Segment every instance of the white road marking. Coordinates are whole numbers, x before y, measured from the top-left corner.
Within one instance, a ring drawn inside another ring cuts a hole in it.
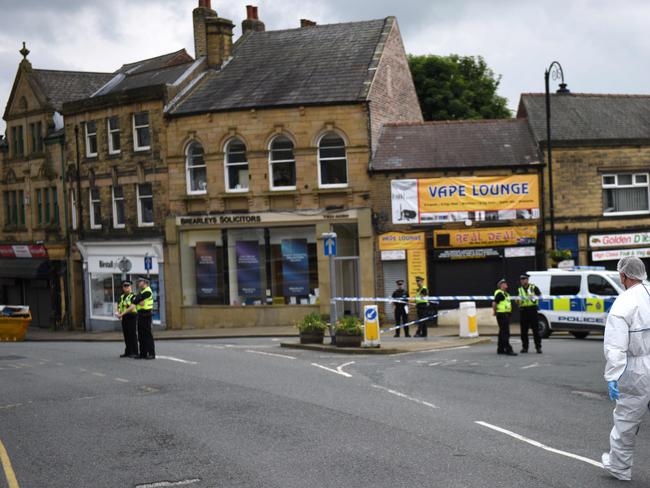
[[[570,393],[574,394],[588,398],[593,399],[597,399],[599,400],[606,397],[606,395],[585,391],[579,391],[575,390]]]
[[[433,362],[435,363],[430,363],[429,366],[436,366],[442,364],[441,362]]]
[[[467,349],[471,347],[469,346],[456,346],[458,347],[453,347],[442,349],[439,350],[447,351],[454,350]]]
[[[281,354],[271,353],[261,351],[251,350],[247,350],[244,352],[251,353],[267,356],[276,357],[288,359],[296,359],[296,357]]]
[[[333,369],[327,367],[316,363],[311,363],[311,365],[325,370],[349,378],[353,376],[349,374],[342,371],[340,371]]]
[[[531,445],[553,453],[561,455],[587,463],[600,468],[603,468],[602,463],[592,460],[588,458],[564,451],[553,448],[513,432],[491,424],[481,421],[475,421],[475,423],[496,431],[503,433],[523,442],[525,442]]]
[[[191,361],[169,356],[161,356],[157,355],[156,358],[160,359],[171,360],[169,361],[179,362],[185,364],[191,364],[195,365],[199,363],[192,361]]]
[[[434,409],[440,408],[435,405],[425,401],[418,399],[397,391],[381,386],[372,384],[372,387],[382,390],[394,395],[408,400]]]
[[[104,377],[107,375],[102,373],[97,372],[93,372],[90,374],[100,377]]]
[[[539,367],[539,365],[538,363],[534,363],[529,365],[521,367],[521,369],[528,369],[532,368]]]
[[[23,405],[22,403],[17,403],[15,404],[11,404],[0,406],[0,410],[7,409],[15,408],[19,407]]]
[[[188,480],[175,481],[177,482],[163,481],[145,484],[140,484],[136,485],[136,488],[159,488],[179,486],[184,486],[196,483],[202,481],[199,479],[186,479]]]
[[[343,368],[347,366],[356,363],[353,361],[342,364],[335,369],[341,374],[348,374],[343,371]]]
[[[129,380],[121,378],[117,378],[116,376],[115,381],[126,383],[130,382]]]

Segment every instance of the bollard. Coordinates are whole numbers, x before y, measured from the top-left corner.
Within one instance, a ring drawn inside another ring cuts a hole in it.
[[[478,337],[477,314],[475,302],[461,302],[459,305],[459,336],[462,338]]]
[[[364,339],[362,343],[362,347],[380,347],[380,331],[378,307],[375,305],[364,306]]]

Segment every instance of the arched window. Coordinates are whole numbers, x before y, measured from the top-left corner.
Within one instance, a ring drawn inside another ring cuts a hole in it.
[[[296,187],[296,166],[294,154],[294,146],[291,140],[285,136],[278,136],[271,142],[269,159],[270,169],[270,180],[271,190],[294,190]]]
[[[186,154],[186,171],[187,193],[190,194],[203,194],[207,193],[207,174],[203,148],[201,144],[195,141],[188,146]]]
[[[346,149],[344,139],[333,131],[326,134],[320,139],[318,157],[319,187],[342,187],[347,186],[348,182]]]
[[[249,185],[249,167],[246,152],[246,146],[240,139],[232,139],[227,143],[225,153],[225,167],[226,187],[227,191],[233,192],[244,191],[248,191]]]

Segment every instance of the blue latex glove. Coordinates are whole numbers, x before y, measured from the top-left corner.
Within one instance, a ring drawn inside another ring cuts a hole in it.
[[[608,387],[610,400],[618,400],[620,395],[619,393],[618,382],[616,381],[609,381],[608,383]]]

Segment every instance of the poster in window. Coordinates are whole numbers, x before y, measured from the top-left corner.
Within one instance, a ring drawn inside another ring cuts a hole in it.
[[[218,299],[217,273],[217,249],[214,242],[197,242],[195,250],[196,280],[197,300],[198,304],[204,304],[217,303]]]
[[[260,250],[258,241],[236,241],[235,245],[237,270],[238,290],[239,295],[244,299],[262,299],[260,272],[261,267],[260,260]]]
[[[283,288],[284,296],[305,296],[309,295],[309,279],[308,256],[308,244],[306,239],[286,239],[281,241],[282,264],[283,278]]]

